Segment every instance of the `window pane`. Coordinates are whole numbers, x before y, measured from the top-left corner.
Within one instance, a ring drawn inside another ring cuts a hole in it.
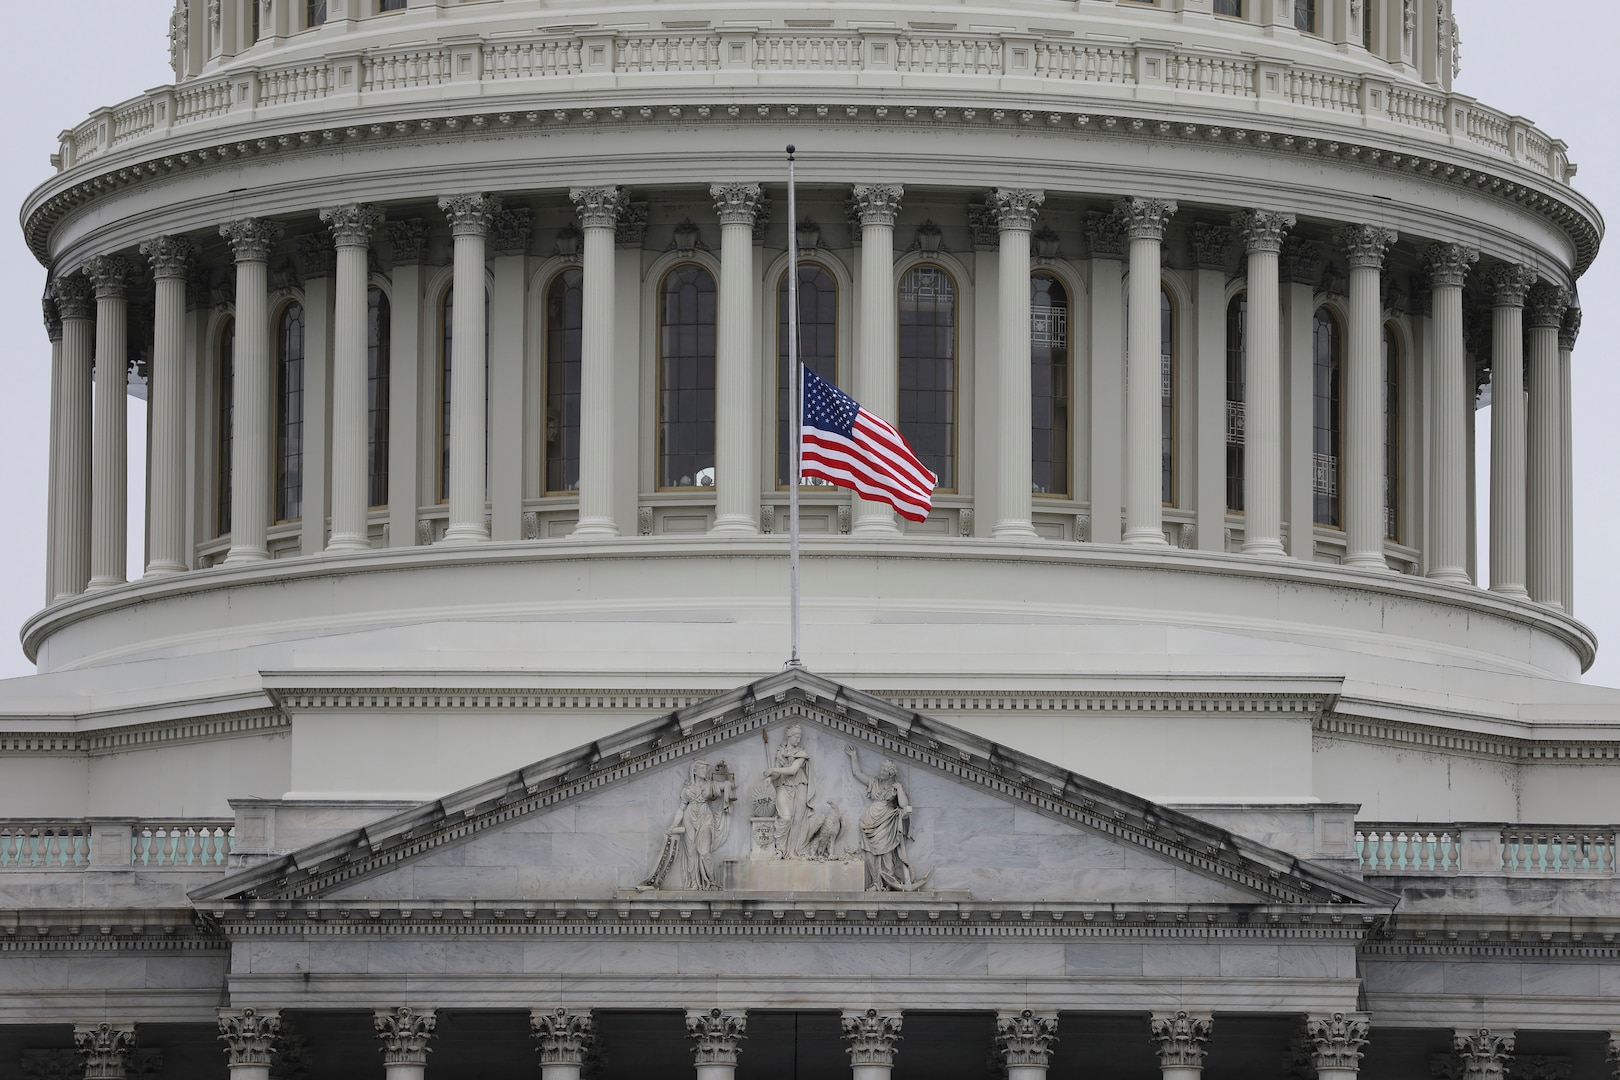
[[[1175,379],[1175,314],[1173,304],[1168,291],[1161,290],[1160,320],[1161,326],[1161,495],[1164,505],[1175,505],[1175,418],[1174,401]]]
[[[836,385],[837,325],[837,291],[835,281],[826,270],[812,263],[798,266],[799,358],[808,369]],[[789,366],[790,303],[787,276],[784,272],[780,281],[778,295],[777,486],[786,486],[791,480],[791,435],[793,378]],[[808,486],[830,486],[826,480],[812,479],[803,482]]]
[[[286,308],[281,318],[278,336],[277,390],[277,464],[275,509],[278,522],[292,520],[301,517],[303,450],[304,357],[304,310],[295,302]]]
[[[1313,483],[1314,520],[1318,524],[1342,528],[1339,488],[1339,465],[1342,458],[1341,377],[1341,337],[1336,319],[1324,307],[1316,312],[1313,331],[1313,385],[1314,439]]]
[[[378,11],[384,12],[400,10],[404,10],[406,7],[407,0],[380,0]]]
[[[1400,437],[1401,423],[1399,387],[1401,360],[1399,346],[1392,329],[1386,325],[1383,332],[1384,426],[1384,486],[1385,538],[1396,542],[1400,542]]]
[[[956,359],[954,282],[944,270],[935,266],[918,266],[907,273],[901,283],[898,310],[899,349],[898,398],[899,428],[921,461],[938,476],[939,489],[954,490],[954,438]]]
[[[368,298],[368,403],[369,506],[384,506],[388,501],[389,409],[391,354],[391,305],[386,295],[380,289],[372,288]]]
[[[1243,0],[1215,0],[1215,14],[1236,17],[1243,17]]]
[[[545,374],[546,398],[544,449],[546,465],[546,491],[553,492],[577,490],[579,477],[580,399],[583,310],[582,270],[572,267],[553,277],[546,295],[546,351]]]
[[[1244,509],[1244,474],[1246,379],[1246,335],[1247,301],[1246,294],[1239,294],[1229,303],[1227,314],[1226,374],[1226,474],[1227,510],[1241,513]]]
[[[714,485],[715,407],[715,348],[717,299],[713,277],[701,266],[685,264],[666,274],[661,289],[660,317],[658,486],[663,487],[708,487]]]
[[[327,0],[306,0],[306,27],[314,27],[323,24],[327,18]]]
[[[1063,284],[1051,274],[1037,273],[1031,277],[1031,296],[1032,486],[1034,493],[1064,496],[1070,495],[1069,470],[1070,431],[1069,426],[1070,363],[1069,332],[1069,298]]]
[[[1295,27],[1299,30],[1310,33],[1315,33],[1317,29],[1317,0],[1295,0],[1294,10],[1295,16]]]
[[[232,472],[234,411],[234,320],[226,323],[219,344],[218,432],[216,498],[217,513],[216,530],[221,537],[231,532]]]

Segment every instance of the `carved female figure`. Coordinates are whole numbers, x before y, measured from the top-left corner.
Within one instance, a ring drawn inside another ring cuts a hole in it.
[[[853,776],[866,788],[868,805],[860,821],[863,849],[871,882],[869,891],[901,890],[910,892],[921,883],[913,881],[912,869],[905,855],[903,841],[908,838],[907,828],[912,809],[905,791],[898,779],[898,770],[892,761],[883,760],[876,777],[860,772],[855,747],[846,747]]]
[[[816,791],[813,767],[809,754],[802,746],[803,732],[797,724],[786,728],[781,746],[773,754],[770,767],[764,770],[764,778],[775,786],[776,817],[775,836],[777,855],[782,858],[803,858],[808,811],[815,807]]]
[[[732,786],[730,780],[713,780],[711,765],[704,760],[693,764],[689,780],[681,789],[679,806],[666,833],[666,849],[672,844],[679,849],[685,871],[685,889],[716,889],[720,887],[714,874],[713,851],[724,842],[729,832]],[[720,802],[718,815],[710,804]]]

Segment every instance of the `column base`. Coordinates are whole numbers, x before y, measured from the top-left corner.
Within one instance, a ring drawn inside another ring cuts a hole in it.
[[[148,578],[170,576],[186,572],[188,568],[183,563],[176,561],[153,562],[146,567],[143,577]]]
[[[489,536],[482,525],[463,524],[451,524],[445,534],[437,543],[441,545],[474,544],[489,542]]]
[[[1141,527],[1135,527],[1126,529],[1121,542],[1130,546],[1141,546],[1166,548],[1170,546],[1161,528]]]
[[[1375,572],[1391,574],[1395,573],[1381,554],[1367,553],[1353,553],[1347,555],[1342,564],[1345,566]]]
[[[874,521],[858,522],[851,527],[851,535],[865,537],[897,537],[901,535],[899,527],[893,522]]]
[[[127,584],[127,579],[120,577],[118,578],[92,578],[85,588],[87,592],[99,591]]]
[[[1443,583],[1462,585],[1473,585],[1472,580],[1462,567],[1438,567],[1430,570],[1426,576],[1428,580]]]
[[[1030,521],[1023,519],[1014,519],[996,522],[993,526],[990,535],[991,539],[1002,540],[1037,540],[1041,538],[1034,529]]]
[[[1490,593],[1513,599],[1529,599],[1528,591],[1523,585],[1513,584],[1506,584],[1499,586],[1493,584],[1489,589]]]
[[[254,548],[242,547],[232,547],[220,565],[229,567],[266,561],[270,558],[268,550],[263,547]]]
[[[330,538],[325,549],[326,554],[338,554],[371,550],[371,545],[368,538],[360,534],[354,533],[334,533]]]
[[[759,528],[756,521],[746,516],[738,515],[718,516],[709,531],[709,536],[736,536],[741,537],[759,535]]]
[[[1287,558],[1287,553],[1279,538],[1274,539],[1258,539],[1254,541],[1245,541],[1240,548],[1241,553],[1269,558]]]
[[[568,539],[606,539],[617,538],[620,534],[617,524],[613,519],[604,517],[580,518],[574,530],[568,534]]]

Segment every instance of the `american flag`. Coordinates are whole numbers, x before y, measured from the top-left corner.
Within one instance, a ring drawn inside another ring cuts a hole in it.
[[[801,476],[823,479],[856,492],[862,499],[888,503],[905,519],[921,522],[927,518],[938,477],[919,461],[902,435],[890,424],[871,413],[807,367],[803,371],[803,417],[801,433]]]

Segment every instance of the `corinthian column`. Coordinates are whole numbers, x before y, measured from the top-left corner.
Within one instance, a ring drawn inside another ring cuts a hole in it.
[[[753,227],[761,196],[759,183],[723,183],[711,185],[711,194],[721,226],[721,260],[716,351],[716,517],[710,533],[717,535],[755,535],[759,530],[758,426],[756,413],[758,360],[753,335],[752,307],[753,273]]]
[[[1574,570],[1572,467],[1573,461],[1572,428],[1572,355],[1581,326],[1582,314],[1578,305],[1566,309],[1559,335],[1561,419],[1561,464],[1562,554],[1561,567],[1563,576],[1560,593],[1565,611],[1573,615],[1575,609],[1573,592]]]
[[[1502,1080],[1512,1060],[1515,1043],[1515,1032],[1500,1032],[1485,1028],[1473,1029],[1454,1029],[1452,1040],[1453,1050],[1463,1065],[1462,1080]]]
[[[1425,251],[1424,260],[1431,284],[1434,367],[1431,415],[1433,458],[1428,578],[1464,585],[1470,582],[1467,567],[1467,500],[1468,464],[1467,429],[1471,384],[1467,374],[1463,329],[1463,284],[1470,268],[1477,260],[1479,252],[1456,244],[1434,244]]]
[[[989,193],[999,230],[999,355],[997,359],[998,413],[997,435],[999,475],[995,493],[995,520],[990,534],[997,539],[1035,539],[1031,506],[1032,470],[1031,420],[1032,399],[1030,343],[1031,306],[1030,247],[1032,225],[1045,196],[1040,190],[999,188]]]
[[[48,606],[54,601],[57,573],[60,507],[57,498],[61,485],[61,443],[63,434],[62,411],[63,325],[55,300],[48,292],[42,302],[43,314],[51,349],[49,440],[48,444],[45,601]]]
[[[1383,331],[1380,275],[1386,251],[1398,238],[1394,231],[1370,225],[1358,225],[1342,230],[1336,238],[1349,263],[1349,309],[1347,370],[1345,380],[1346,468],[1341,476],[1345,498],[1346,565],[1388,573],[1392,572],[1383,553],[1386,528],[1384,511],[1385,477],[1382,349]]]
[[[282,235],[281,225],[258,219],[244,219],[223,226],[220,233],[232,244],[236,265],[231,476],[231,544],[224,565],[235,565],[268,560],[267,537],[271,498],[272,427],[272,373],[268,297],[268,258],[272,244]]]
[[[453,283],[455,299],[451,332],[449,521],[442,543],[475,543],[489,540],[485,525],[486,403],[485,247],[494,214],[500,209],[500,199],[482,193],[441,197],[438,207],[448,215],[453,239]]]
[[[368,510],[370,501],[369,378],[368,322],[369,312],[368,251],[372,235],[385,215],[375,207],[353,204],[320,210],[320,219],[330,228],[337,255],[334,310],[334,354],[332,402],[332,531],[325,550],[329,553],[369,550]]]
[[[1019,1012],[1001,1012],[997,1015],[995,1044],[1007,1070],[1007,1080],[1045,1080],[1053,1044],[1057,1041],[1056,1029],[1058,1021],[1056,1012],[1039,1013],[1026,1009]]]
[[[219,1040],[225,1045],[231,1080],[268,1080],[273,1057],[279,1048],[281,1025],[279,1010],[231,1009],[222,1007],[218,1012]]]
[[[185,360],[186,274],[196,246],[185,237],[157,237],[142,245],[139,251],[150,259],[156,283],[153,350],[151,384],[151,447],[147,578],[182,572],[186,569],[184,524],[185,514]]]
[[[1305,1022],[1305,1035],[1312,1062],[1319,1080],[1356,1080],[1362,1055],[1361,1048],[1368,1043],[1369,1016],[1362,1013],[1334,1013],[1330,1015],[1309,1015]]]
[[[62,321],[61,369],[55,406],[57,468],[51,494],[52,505],[57,508],[57,552],[53,563],[52,600],[60,602],[85,591],[90,577],[91,460],[92,456],[92,365],[94,334],[94,302],[91,284],[81,272],[58,279],[54,287],[56,307]]]
[[[1493,297],[1492,328],[1492,375],[1490,550],[1490,590],[1510,597],[1526,597],[1525,581],[1526,427],[1523,382],[1523,307],[1527,292],[1536,279],[1535,272],[1524,266],[1504,264],[1493,267],[1486,278]]]
[[[74,1030],[75,1047],[84,1060],[84,1080],[126,1080],[131,1057],[138,1041],[135,1025],[101,1023],[93,1025],[77,1025]]]
[[[1562,385],[1558,339],[1570,295],[1568,289],[1543,281],[1532,287],[1527,298],[1529,343],[1530,411],[1528,419],[1527,495],[1527,587],[1531,600],[1562,610],[1564,510],[1562,504]]]
[[[692,1040],[697,1080],[733,1080],[741,1042],[746,1038],[746,1010],[726,1011],[715,1008],[707,1010],[688,1010],[686,1020],[688,1037]]]
[[[1247,350],[1244,452],[1244,491],[1245,513],[1243,552],[1279,558],[1286,554],[1281,541],[1282,473],[1282,425],[1279,278],[1279,255],[1285,234],[1295,223],[1294,215],[1254,210],[1234,214],[1233,225],[1243,239],[1247,252]],[[1294,522],[1295,529],[1311,529],[1311,522]]]
[[[1172,1013],[1152,1013],[1150,1020],[1150,1030],[1157,1051],[1164,1080],[1199,1080],[1205,1051],[1204,1044],[1210,1036],[1212,1021],[1211,1016],[1193,1014],[1183,1010]]]
[[[585,1057],[595,1037],[593,1019],[591,1012],[570,1012],[562,1007],[551,1010],[531,1010],[531,1034],[539,1054],[542,1080],[579,1080]]]
[[[902,1015],[882,1015],[875,1009],[845,1011],[842,1016],[842,1028],[851,1062],[853,1080],[888,1080],[892,1071],[896,1045],[901,1039]]]
[[[125,583],[127,560],[127,287],[131,266],[122,256],[98,256],[88,261],[86,271],[94,285],[96,300],[96,364],[91,516],[91,577],[87,588],[93,591]]]
[[[627,201],[626,191],[616,186],[571,188],[570,197],[576,208],[583,234],[580,412],[579,515],[573,537],[613,537],[620,534],[613,510],[614,433],[613,428],[614,285],[615,238],[618,219]]]
[[[1126,473],[1126,526],[1123,538],[1125,544],[1167,547],[1163,531],[1163,407],[1161,335],[1161,246],[1165,226],[1178,207],[1173,201],[1129,197],[1116,202],[1116,214],[1125,225],[1129,241],[1129,279],[1126,392],[1127,434]]]
[[[395,1008],[375,1010],[374,1025],[384,1058],[386,1080],[423,1080],[430,1041],[434,1035],[436,1020],[436,1010],[417,1010],[404,1006]]]
[[[855,371],[856,398],[864,408],[898,426],[897,404],[898,392],[896,320],[896,300],[893,276],[893,229],[904,187],[897,184],[855,185],[852,197],[861,222],[860,304]],[[855,498],[852,534],[867,536],[890,536],[898,533],[893,510],[885,504]]]

